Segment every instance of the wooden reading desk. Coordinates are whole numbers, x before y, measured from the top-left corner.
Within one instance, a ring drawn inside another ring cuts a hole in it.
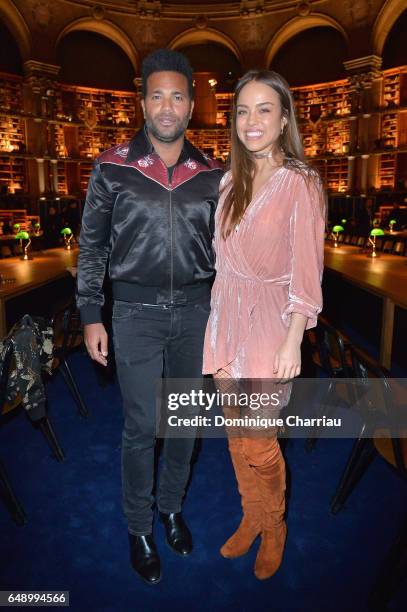
[[[41,287],[49,285],[49,302],[53,300],[53,290],[52,283],[65,277],[70,278],[69,268],[77,266],[78,247],[69,251],[61,247],[40,252],[34,252],[32,260],[23,261],[16,257],[0,260],[0,273],[4,279],[15,278],[15,282],[0,282],[0,338],[4,337],[8,330],[6,311],[8,301],[19,296],[30,293]],[[27,302],[27,312],[30,313],[30,303]]]
[[[396,305],[407,310],[407,258],[394,255],[380,253],[380,257],[374,258],[367,257],[367,251],[358,247],[342,245],[335,249],[332,244],[328,242],[325,246],[325,268],[331,273],[337,274],[345,280],[361,288],[382,298],[383,303],[380,348],[380,362],[385,368],[390,369],[391,365],[394,319],[394,310]]]
[[[342,245],[336,249],[328,242],[325,246],[325,266],[326,270],[363,289],[380,297],[383,301],[380,350],[380,363],[390,370],[391,362],[395,305],[407,310],[407,258],[383,253],[377,258],[370,258],[358,247]],[[69,268],[77,266],[78,247],[68,251],[63,248],[49,249],[43,253],[35,252],[33,260],[23,261],[16,257],[8,259],[0,260],[0,273],[6,278],[14,277],[16,282],[0,284],[0,337],[4,337],[8,331],[6,313],[7,301],[47,285],[50,285],[49,300],[53,300],[52,283],[59,279],[70,276]],[[29,303],[26,312],[30,312]]]

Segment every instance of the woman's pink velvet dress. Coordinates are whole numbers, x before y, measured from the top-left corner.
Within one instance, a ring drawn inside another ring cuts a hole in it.
[[[292,312],[302,313],[308,318],[306,328],[314,327],[322,307],[321,285],[323,265],[324,229],[324,194],[321,186],[313,179],[308,186],[302,175],[289,168],[281,167],[263,186],[249,205],[238,227],[224,241],[220,231],[220,214],[231,177],[228,171],[221,184],[221,194],[215,221],[216,278],[212,289],[211,312],[205,335],[203,372],[208,375],[224,368],[235,378],[274,378],[273,365],[276,352],[286,337]]]

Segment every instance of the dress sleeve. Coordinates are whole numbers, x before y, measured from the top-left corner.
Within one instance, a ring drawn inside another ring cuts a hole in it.
[[[317,325],[317,318],[322,309],[322,291],[321,287],[323,268],[325,217],[325,194],[320,180],[312,177],[307,181],[301,176],[298,180],[298,184],[294,192],[294,204],[290,220],[290,238],[289,255],[291,263],[291,273],[289,285],[289,296],[281,317],[286,325],[290,325],[291,313],[297,312],[307,316],[306,330]]]

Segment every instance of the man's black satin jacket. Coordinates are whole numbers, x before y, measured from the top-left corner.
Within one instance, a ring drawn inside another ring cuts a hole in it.
[[[104,297],[102,287],[108,258],[114,298],[121,300],[172,305],[186,303],[193,289],[203,285],[206,290],[214,275],[214,255],[212,249],[215,210],[217,205],[219,184],[223,171],[220,165],[203,154],[186,139],[179,160],[171,173],[154,150],[144,128],[129,143],[116,146],[102,153],[97,159],[90,177],[79,242],[80,250],[78,261],[77,303],[83,324],[100,322]]]

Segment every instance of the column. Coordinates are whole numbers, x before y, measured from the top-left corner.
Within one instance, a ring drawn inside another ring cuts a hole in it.
[[[140,102],[142,98],[142,77],[135,77],[133,80],[133,84],[135,85],[136,95],[136,106],[135,108],[136,126],[140,128],[143,124],[144,118],[143,120],[143,115]]]
[[[216,77],[216,73],[208,72],[194,73],[195,89],[195,102],[194,111],[192,119],[193,124],[201,128],[213,128],[216,124],[217,101],[216,100],[216,86],[217,82]]]
[[[347,189],[348,193],[352,193],[354,188],[355,164],[355,156],[348,156],[348,180]]]
[[[358,145],[357,130],[357,118],[355,115],[351,115],[349,119],[350,123],[350,132],[349,151],[352,155]]]
[[[362,157],[361,179],[361,189],[362,195],[367,193],[368,187],[368,161],[370,156],[368,154],[364,154],[360,157]]]
[[[371,55],[344,62],[345,68],[349,74],[348,78],[352,89],[351,146],[350,152],[362,154],[360,184],[361,192],[366,194],[369,189],[376,187],[377,161],[374,155],[369,155],[377,145],[380,135],[380,117],[377,112],[380,105],[380,91],[382,75],[380,70],[382,61],[382,57]],[[355,180],[353,175],[352,183],[354,186]],[[348,176],[348,185],[350,181]]]
[[[51,159],[51,164],[52,184],[52,189],[55,194],[59,193],[58,192],[58,166],[57,168],[58,161],[55,159]]]
[[[36,158],[37,166],[38,186],[39,190],[39,194],[42,195],[45,191],[45,176],[44,159],[42,158]]]
[[[33,60],[29,60],[24,63],[24,112],[28,115],[26,119],[27,133],[27,152],[35,156],[37,163],[29,166],[29,172],[34,171],[38,172],[37,176],[30,176],[29,184],[34,188],[32,195],[37,196],[47,190],[44,161],[55,155],[55,128],[49,124],[49,120],[54,118],[56,87],[55,81],[60,68],[59,66],[44,63]],[[39,194],[34,189],[38,185]]]

